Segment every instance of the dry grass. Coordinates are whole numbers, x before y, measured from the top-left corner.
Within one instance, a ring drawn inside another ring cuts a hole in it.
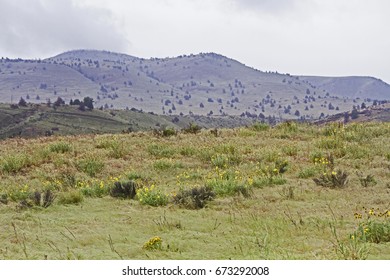
[[[135,133],[123,135],[97,135],[5,140],[0,143],[0,222],[2,226],[0,233],[0,259],[253,259],[340,259],[347,258],[390,259],[390,249],[387,243],[372,244],[367,242],[351,243],[350,235],[358,228],[359,222],[353,215],[364,208],[371,209],[390,210],[390,162],[386,154],[390,149],[390,124],[373,124],[339,126],[282,125],[265,130],[246,128],[220,130],[216,138],[209,130],[195,134],[180,134],[169,137],[159,137],[149,133]],[[247,188],[249,195],[245,196],[239,191],[223,192],[199,210],[185,209],[173,203],[175,194],[192,188],[225,184],[230,187]],[[108,194],[115,181],[135,180],[141,189],[152,187],[171,198],[167,206],[153,207],[140,202],[138,197],[134,200],[113,198]],[[317,186],[313,180],[325,172],[339,169],[348,173],[348,183],[342,190]],[[35,191],[43,191],[49,189],[57,196],[50,207],[29,206],[29,195]],[[67,192],[73,193],[78,190],[84,197],[75,204],[62,204],[60,198]],[[148,251],[141,247],[154,236],[162,237],[162,244],[159,250]],[[362,188],[359,178],[371,175],[378,184]],[[90,173],[81,167],[89,162],[102,163]],[[9,162],[17,162],[21,157],[23,162],[10,172],[7,168]],[[333,164],[319,163],[314,158],[333,158]],[[283,161],[288,161],[287,169],[278,169]],[[389,218],[371,217],[383,221]],[[347,248],[343,255],[339,248]],[[256,180],[261,181],[262,185],[255,185]]]

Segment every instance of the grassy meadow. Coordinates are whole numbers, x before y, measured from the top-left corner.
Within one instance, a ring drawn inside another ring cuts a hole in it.
[[[56,136],[31,139],[10,139],[0,141],[0,259],[390,259],[390,123],[372,123],[341,125],[336,123],[319,126],[290,122],[271,127],[260,123],[244,128],[197,131],[193,128],[177,133],[169,128],[163,131],[79,136]]]

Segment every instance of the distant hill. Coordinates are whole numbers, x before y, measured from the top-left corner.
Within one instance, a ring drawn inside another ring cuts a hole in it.
[[[370,97],[371,99],[382,100],[389,100],[390,85],[376,78],[370,77],[358,77],[354,76],[348,77],[327,77],[305,76],[300,76],[301,80],[307,81],[317,87],[332,93],[339,96],[343,96],[351,98],[357,98],[364,99]]]
[[[265,72],[248,67],[237,61],[215,53],[203,53],[195,55],[185,55],[173,58],[158,58],[144,59],[112,52],[91,50],[78,50],[67,52],[44,60],[0,59],[0,103],[17,103],[21,97],[32,103],[42,103],[50,99],[52,103],[60,96],[67,104],[72,99],[82,99],[86,96],[93,97],[96,108],[111,109],[134,109],[165,115],[246,116],[259,118],[275,117],[281,119],[314,119],[350,110],[355,106],[360,106],[362,102],[371,103],[374,99],[390,100],[390,86],[376,78],[360,77],[330,78],[305,76],[301,77],[284,74]]]

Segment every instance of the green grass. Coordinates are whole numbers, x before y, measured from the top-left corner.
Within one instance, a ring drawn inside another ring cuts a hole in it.
[[[205,129],[196,134],[182,133],[168,137],[157,137],[150,132],[111,135],[59,136],[26,140],[11,139],[0,142],[0,222],[2,226],[0,233],[0,259],[247,259],[390,259],[388,242],[389,218],[384,213],[389,210],[390,193],[388,187],[390,181],[388,152],[390,148],[390,124],[368,123],[362,127],[353,125],[342,128],[335,126],[323,127],[311,125],[291,123],[265,129],[261,128],[219,129],[217,138]],[[116,182],[125,182],[129,180],[135,181],[138,194],[132,199],[119,199],[109,195]],[[50,190],[56,198],[48,208],[39,205],[24,207],[33,193]],[[142,247],[155,237],[160,237],[162,241],[155,250],[146,250]],[[199,190],[207,190],[212,196],[205,204]],[[348,173],[348,183],[344,185],[342,174],[337,175],[338,170]],[[113,153],[113,142],[120,143],[118,156]],[[321,184],[315,185],[314,178],[322,178]],[[358,213],[363,213],[362,219],[355,218]],[[119,152],[123,146],[126,152]]]

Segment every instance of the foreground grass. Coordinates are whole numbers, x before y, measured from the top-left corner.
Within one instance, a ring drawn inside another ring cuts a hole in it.
[[[258,126],[230,130],[204,131],[197,134],[180,134],[164,138],[151,133],[137,133],[122,135],[97,135],[42,138],[28,140],[14,139],[0,142],[0,199],[0,222],[2,226],[0,233],[0,259],[258,259],[390,259],[390,221],[390,124],[353,124],[345,127],[334,124],[321,127],[288,123],[272,128]],[[174,203],[181,191],[207,187],[216,195],[197,210],[185,204]],[[136,182],[138,189],[134,199],[115,198],[109,195],[116,183],[130,182]],[[36,192],[41,193],[49,190],[54,194],[55,200],[47,207],[37,206],[31,198]],[[144,245],[155,236],[163,241],[149,251]],[[347,175],[347,180],[338,179],[339,170]],[[378,228],[379,239],[369,239]]]

